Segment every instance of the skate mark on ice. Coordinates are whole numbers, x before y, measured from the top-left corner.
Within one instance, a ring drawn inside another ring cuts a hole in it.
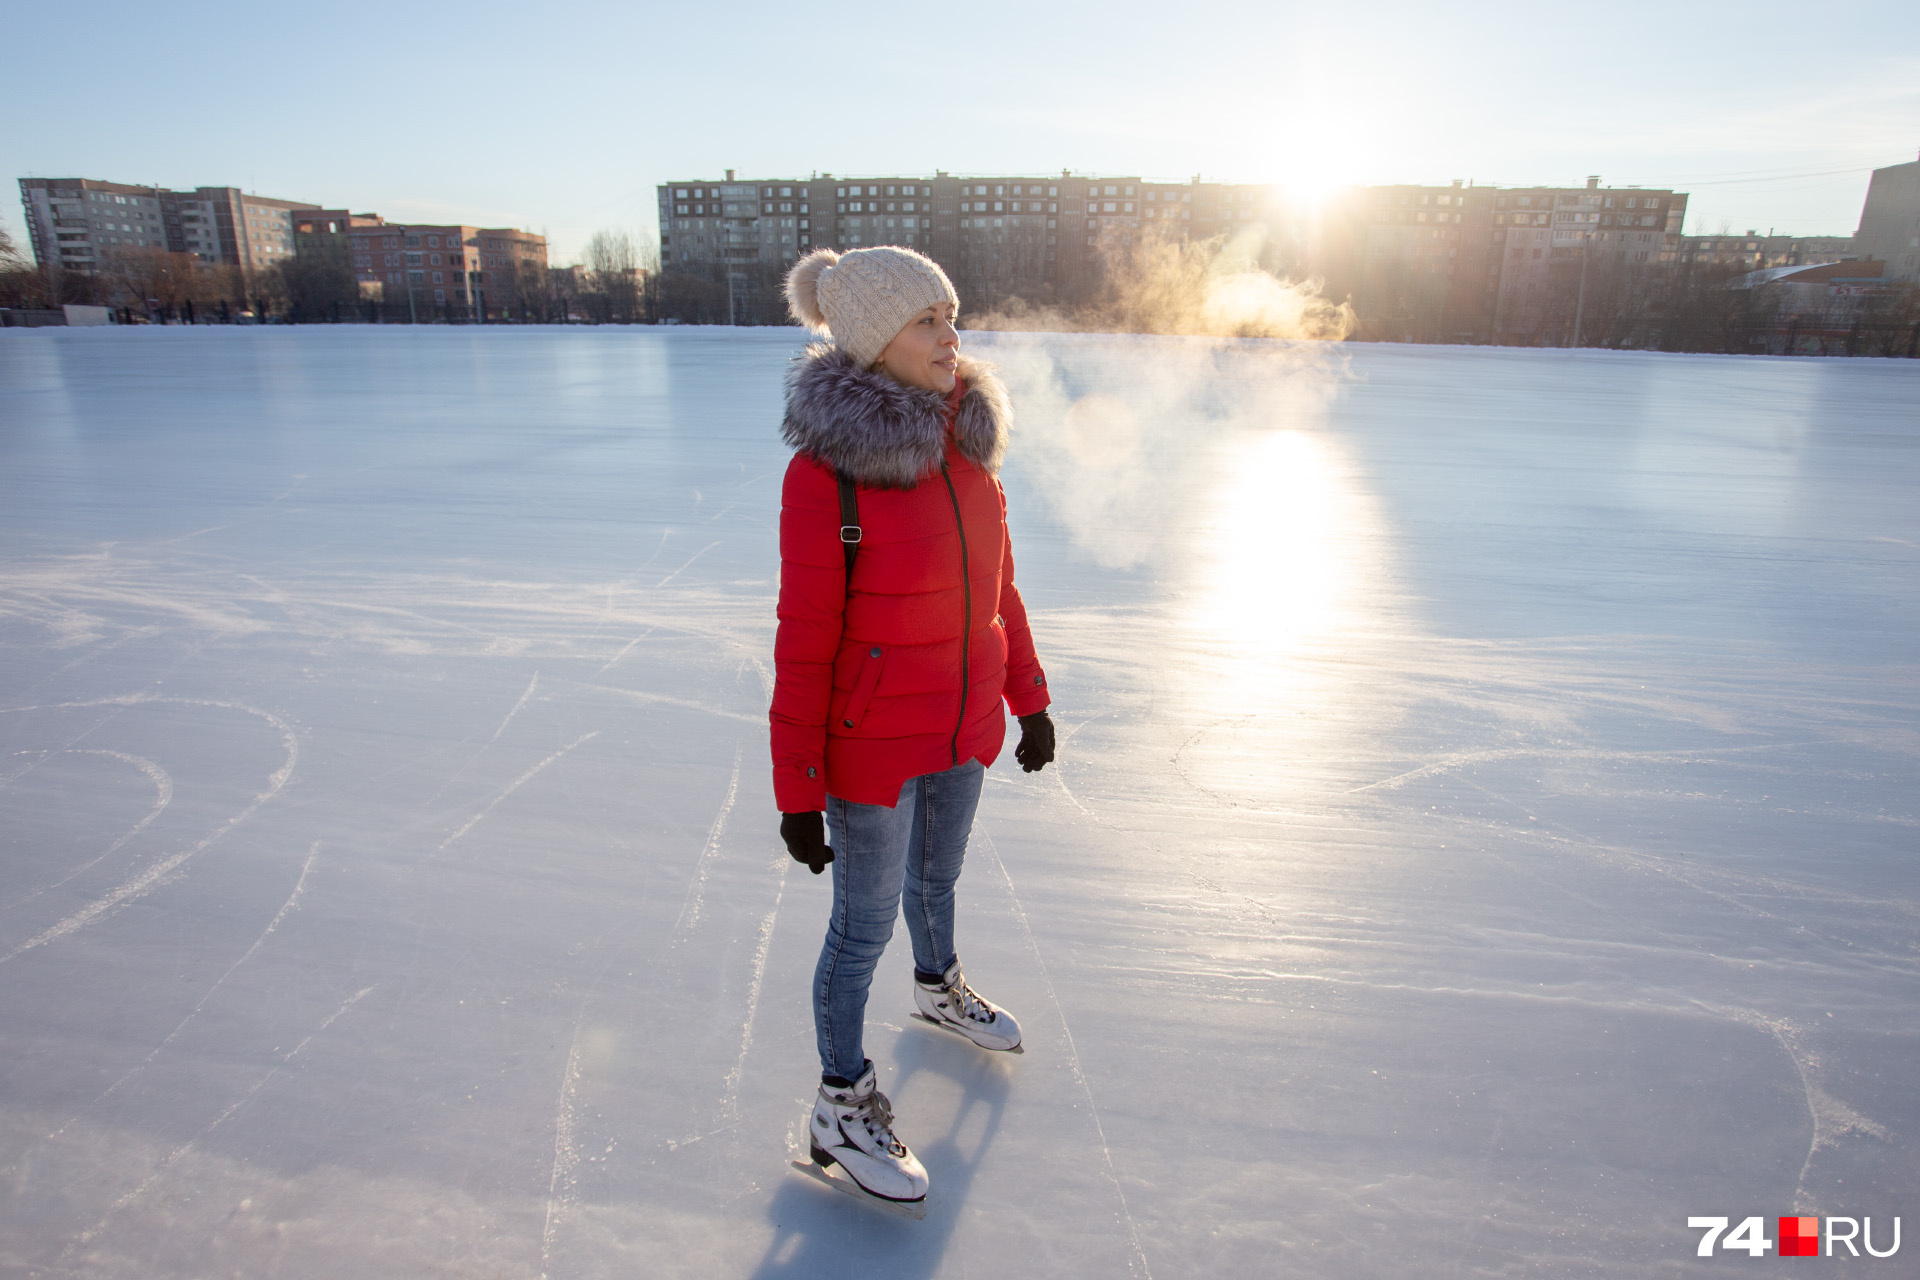
[[[436,854],[443,852],[489,815],[501,803],[534,777],[579,746],[597,736],[600,731],[591,731],[545,758],[517,778],[479,812],[443,841],[436,849]]]
[[[774,691],[775,681],[772,671],[762,659],[750,653],[744,653],[741,659],[743,666],[752,668],[761,687],[763,697],[770,700]]]
[[[577,1201],[579,1153],[576,1146],[577,1114],[577,1094],[580,1075],[580,1034],[585,1011],[576,1019],[558,1096],[554,1126],[554,1154],[550,1177],[542,1236],[540,1267],[541,1280],[548,1280],[554,1246],[563,1222]]]
[[[668,544],[672,532],[671,528],[662,528],[660,540],[652,554],[637,567],[636,571],[648,568],[657,560]]]
[[[649,626],[625,645],[610,659],[596,671],[595,675],[602,675],[616,665],[637,645],[657,630],[659,626],[655,625]]]
[[[490,738],[470,755],[463,763],[446,776],[424,803],[430,804],[438,798],[452,782],[459,778],[497,742],[508,726],[530,699],[537,689],[539,672],[536,668],[527,688],[507,713]]]
[[[1089,820],[1100,826],[1110,826],[1107,822],[1082,802],[1065,780],[1064,772],[1056,759],[1053,770],[1053,779],[1067,799]],[[1069,727],[1059,738],[1058,745],[1063,746],[1088,724],[1109,714],[1106,710],[1086,718]]]
[[[1920,918],[1920,906],[1889,896],[1871,897],[1821,885],[1803,883],[1764,873],[1718,866],[1702,859],[1667,856],[1604,839],[1568,824],[1547,818],[1522,826],[1487,820],[1476,821],[1454,820],[1451,829],[1473,835],[1496,835],[1532,843],[1559,853],[1573,852],[1603,865],[1659,875],[1733,910],[1761,920],[1780,920],[1785,909],[1773,910],[1752,899],[1757,893],[1873,913],[1890,913],[1909,921]],[[1483,785],[1471,777],[1461,777],[1459,783],[1534,817],[1532,807]],[[1511,864],[1557,892],[1572,892],[1520,864]],[[1594,899],[1575,894],[1582,902],[1595,903]]]
[[[677,569],[667,575],[654,585],[654,590],[659,590],[667,585],[677,578],[709,551],[722,544],[719,539],[708,544],[695,553]]]
[[[735,1063],[726,1077],[721,1108],[721,1119],[739,1123],[739,1091],[743,1079],[745,1064],[752,1045],[754,1024],[764,981],[770,947],[792,860],[783,856],[779,861],[778,882],[774,904],[760,924],[741,1031],[740,1047]]]
[[[0,910],[12,910],[29,902],[46,892],[59,888],[113,854],[152,823],[169,804],[173,793],[173,784],[169,774],[152,760],[113,750],[69,748],[63,751],[41,753],[43,757],[54,754],[82,754],[112,758],[128,763],[145,774],[155,787],[156,799],[150,811],[103,851],[53,882],[32,890]]]
[[[1091,1087],[1083,1068],[1065,1013],[1010,875],[991,835],[982,824],[974,827],[981,837],[1006,888],[1049,999],[1055,1006],[1069,1053],[1068,1065],[1088,1104],[1089,1112],[1102,1152],[1106,1175],[1115,1192],[1121,1217],[1125,1225],[1129,1250],[1129,1273],[1151,1280],[1151,1272],[1114,1163]]]
[[[1827,744],[1815,740],[1765,743],[1746,746],[1719,745],[1708,748],[1658,748],[1643,750],[1612,750],[1601,748],[1518,747],[1455,753],[1380,780],[1347,789],[1345,795],[1356,795],[1378,790],[1395,790],[1411,782],[1451,772],[1471,765],[1516,759],[1536,759],[1543,763],[1670,763],[1683,764],[1713,761],[1729,756],[1745,756]]]
[[[507,727],[537,690],[539,674],[537,668],[533,673],[528,686],[500,723],[485,745],[490,746],[497,742]]]
[[[1083,803],[1065,781],[1064,774],[1056,760],[1054,764],[1054,780],[1060,790],[1084,817],[1098,826],[1110,826],[1107,822]]]
[[[316,840],[311,847],[289,896],[253,943],[207,990],[193,1008],[167,1036],[136,1065],[107,1087],[90,1105],[97,1105],[149,1066],[156,1057],[170,1045],[191,1022],[203,1012],[207,1004],[228,978],[245,964],[297,906],[303,894],[307,879],[322,844]]]
[[[1821,1150],[1835,1147],[1840,1139],[1851,1133],[1862,1133],[1884,1141],[1891,1141],[1887,1129],[1826,1092],[1816,1078],[1822,1064],[1820,1057],[1806,1046],[1804,1031],[1788,1019],[1768,1017],[1753,1009],[1720,1007],[1697,1002],[1698,1006],[1716,1015],[1770,1034],[1796,1070],[1810,1119],[1811,1133],[1808,1148],[1794,1186],[1794,1211],[1815,1213],[1819,1207],[1806,1196],[1806,1180],[1814,1159]]]
[[[751,715],[713,706],[690,699],[613,686],[589,683],[580,687],[590,690],[605,692],[629,698],[639,702],[676,707],[764,728],[767,722],[766,715]]]
[[[150,1174],[133,1189],[114,1202],[94,1225],[69,1242],[55,1266],[64,1267],[76,1251],[92,1243],[105,1229],[114,1216],[137,1201],[176,1166],[185,1156],[241,1110],[312,1042],[380,984],[374,983],[354,993],[276,1062],[243,1093],[194,1136],[163,1158]]]
[[[1217,720],[1205,725],[1188,736],[1175,751],[1170,761],[1180,779],[1190,787],[1213,800],[1233,809],[1257,812],[1278,813],[1285,810],[1262,807],[1249,797],[1240,796],[1208,786],[1194,778],[1182,758],[1192,746],[1211,732],[1227,725],[1242,725],[1256,723],[1260,718],[1252,715],[1241,715]]]
[[[669,948],[678,946],[698,923],[703,907],[704,890],[726,821],[737,795],[743,747],[736,741],[732,772],[723,801],[710,828],[706,841],[696,863],[695,872],[670,936]]]
[[[105,706],[129,706],[152,703],[231,709],[262,718],[281,732],[285,758],[279,769],[268,778],[266,790],[256,794],[247,806],[205,838],[158,861],[99,898],[0,957],[0,965],[98,921],[171,879],[187,861],[210,847],[276,795],[290,777],[298,761],[298,740],[290,724],[272,713],[239,703],[144,694],[136,694],[49,705],[48,710]]]
[[[581,638],[583,643],[591,642],[598,636],[605,625],[615,614],[614,600],[616,591],[631,586],[630,581],[620,581],[608,585],[605,589],[602,607],[595,619],[593,627]]]
[[[677,1139],[664,1139],[658,1144],[671,1154],[681,1149],[698,1143],[708,1138],[732,1131],[739,1128],[744,1122],[742,1118],[701,1132],[689,1137]]]

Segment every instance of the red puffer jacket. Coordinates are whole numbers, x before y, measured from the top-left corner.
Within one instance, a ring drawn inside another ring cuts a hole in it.
[[[1004,741],[1003,698],[1016,716],[1042,710],[1050,701],[1014,576],[999,470],[1011,417],[1004,389],[988,369],[962,357],[953,396],[907,386],[858,365],[832,347],[815,346],[796,362],[789,376],[784,437],[797,451],[785,475],[780,528],[781,570],[775,650],[776,683],[770,715],[775,798],[782,812],[820,810],[829,792],[848,801],[893,806],[906,779],[976,759],[991,765]],[[837,472],[856,479],[862,536],[850,585],[845,571]]]

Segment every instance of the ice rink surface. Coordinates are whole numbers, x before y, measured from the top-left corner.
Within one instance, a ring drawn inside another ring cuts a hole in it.
[[[992,769],[961,888],[960,952],[976,985],[1022,1017],[1027,1054],[992,1057],[909,1021],[909,957],[899,934],[875,982],[867,1048],[934,1185],[924,1223],[884,1217],[788,1172],[817,1073],[807,995],[829,893],[779,848],[766,749],[780,473],[780,381],[794,330],[338,328],[5,331],[0,357],[0,1275],[43,1277],[1228,1277],[1667,1276],[1775,1265],[1696,1256],[1689,1216],[1845,1214],[1920,1231],[1920,362],[967,334],[1009,381],[1018,415],[1006,477],[1018,565],[1063,735],[1057,767]],[[1920,1242],[1908,1242],[1869,1274],[1920,1274]]]

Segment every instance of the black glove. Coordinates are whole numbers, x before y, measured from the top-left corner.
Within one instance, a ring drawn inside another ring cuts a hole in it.
[[[1023,734],[1013,754],[1025,772],[1036,772],[1055,759],[1055,727],[1045,710],[1018,718]]]
[[[817,876],[834,859],[834,852],[827,843],[823,812],[818,811],[781,814],[780,834],[794,860],[807,866]]]

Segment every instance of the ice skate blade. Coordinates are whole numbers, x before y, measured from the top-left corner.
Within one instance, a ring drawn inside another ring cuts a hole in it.
[[[910,1017],[937,1029],[953,1034],[986,1052],[1024,1054],[1024,1044],[1016,1044],[1008,1049],[1000,1050],[980,1045],[957,1028],[948,1023],[932,1018],[922,1013],[915,1012]]]
[[[793,1168],[867,1205],[910,1220],[923,1220],[926,1212],[925,1200],[905,1202],[889,1200],[869,1193],[848,1178],[836,1177],[809,1159],[805,1160],[796,1159],[791,1162]]]

